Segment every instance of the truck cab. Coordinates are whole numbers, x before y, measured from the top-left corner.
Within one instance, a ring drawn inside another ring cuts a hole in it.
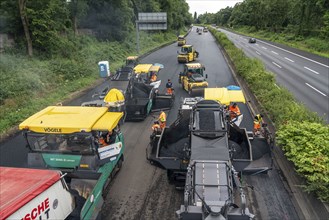
[[[146,84],[151,84],[149,83],[153,82],[157,81],[157,77],[161,68],[160,66],[156,66],[152,64],[138,64],[138,65],[134,67],[134,71],[135,77],[136,78],[138,82],[142,82]],[[153,76],[154,78],[152,78]],[[155,77],[154,76],[155,74]]]
[[[177,40],[177,44],[178,46],[182,46],[186,44],[186,40],[184,35],[179,35]]]
[[[178,63],[186,63],[191,62],[197,59],[199,55],[199,53],[194,49],[193,45],[186,45],[182,46],[180,51],[178,53],[177,60],[178,58]]]
[[[203,93],[204,88],[208,88],[208,84],[206,80],[207,76],[204,72],[205,70],[205,66],[199,63],[192,63],[190,64],[185,64],[184,67],[184,71],[179,73],[179,82],[182,86],[183,89],[187,91],[190,95],[196,95],[202,93]]]
[[[97,217],[103,203],[102,193],[111,178],[117,170],[121,167],[123,160],[123,153],[125,148],[123,135],[120,130],[118,123],[123,116],[123,112],[108,112],[108,107],[89,107],[67,106],[50,106],[33,115],[24,121],[19,125],[19,129],[22,130],[29,150],[28,157],[28,166],[31,168],[38,168],[59,170],[66,174],[65,179],[70,189],[78,191],[80,196],[86,199],[86,203],[81,211],[81,219],[93,219]]]
[[[137,64],[138,66],[139,61],[139,57],[137,56],[128,56],[126,59],[125,63],[126,67],[132,67],[132,68],[136,66]]]

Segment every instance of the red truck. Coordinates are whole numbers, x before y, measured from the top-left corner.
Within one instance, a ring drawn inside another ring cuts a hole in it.
[[[75,211],[76,205],[76,199],[69,190],[64,180],[60,171],[50,170],[44,170],[21,168],[0,167],[0,220],[7,219],[32,220],[63,219],[70,218]]]

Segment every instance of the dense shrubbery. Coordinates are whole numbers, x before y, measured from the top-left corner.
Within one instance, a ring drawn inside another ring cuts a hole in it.
[[[251,90],[255,95],[271,119],[274,123],[277,130],[278,138],[278,142],[285,152],[288,159],[294,162],[297,172],[305,178],[307,182],[305,188],[307,191],[316,193],[319,198],[325,201],[329,201],[329,145],[329,139],[328,135],[329,129],[328,125],[325,125],[322,119],[317,116],[316,113],[309,111],[304,105],[297,103],[292,94],[286,89],[282,87],[278,88],[273,74],[266,71],[264,66],[259,60],[248,58],[241,50],[236,48],[232,42],[230,42],[224,34],[212,29],[210,30],[215,37],[225,49],[233,62],[239,75],[243,77]]]
[[[61,101],[71,93],[89,85],[98,79],[98,69],[97,65],[98,61],[105,60],[110,61],[112,71],[121,66],[126,56],[135,54],[135,48],[134,36],[122,43],[114,42],[101,42],[89,37],[83,36],[67,43],[74,45],[74,48],[70,47],[67,48],[61,47],[56,55],[52,56],[52,59],[44,58],[28,58],[24,56],[14,55],[7,53],[1,55],[0,64],[0,80],[1,84],[0,91],[0,131],[2,133],[35,112],[48,105],[51,105]],[[141,52],[145,52],[161,44],[175,39],[174,33],[166,33],[148,34],[141,32]],[[63,57],[63,53],[67,55]]]
[[[286,153],[286,155],[295,165],[297,172],[301,174],[306,178],[308,185],[306,188],[307,191],[313,191],[317,192],[320,198],[325,201],[329,201],[329,135],[329,127],[317,123],[299,122],[294,121],[283,125],[277,133],[277,143],[281,146]]]

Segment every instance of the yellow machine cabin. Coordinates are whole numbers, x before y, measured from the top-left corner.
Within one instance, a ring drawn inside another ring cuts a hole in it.
[[[182,46],[180,51],[178,53],[177,60],[178,58],[178,63],[186,63],[191,62],[197,59],[199,55],[199,53],[194,49],[193,45],[186,45]]]
[[[188,64],[185,64],[184,69],[184,71],[179,74],[179,82],[182,86],[183,89],[187,91],[190,95],[196,95],[200,93],[202,94],[204,89],[208,87],[208,82],[206,81],[207,75],[204,74],[205,68],[202,64],[198,63],[192,63]]]

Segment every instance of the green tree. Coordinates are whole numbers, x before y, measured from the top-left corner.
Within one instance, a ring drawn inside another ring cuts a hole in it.
[[[26,3],[27,5],[27,0],[18,0],[18,3],[20,16],[22,23],[27,44],[27,47],[28,55],[31,56],[33,55],[33,48],[31,36],[29,27],[29,23],[27,10]]]
[[[49,53],[53,53],[57,48],[61,46],[60,35],[66,32],[67,28],[71,26],[71,22],[69,18],[69,11],[66,2],[59,0],[29,0],[26,5],[26,12],[28,19],[29,29],[34,47],[43,52]]]
[[[77,34],[78,24],[79,20],[84,16],[86,15],[88,7],[87,0],[70,0],[72,1],[68,2],[69,5],[70,15],[72,23],[73,30],[75,35]]]

